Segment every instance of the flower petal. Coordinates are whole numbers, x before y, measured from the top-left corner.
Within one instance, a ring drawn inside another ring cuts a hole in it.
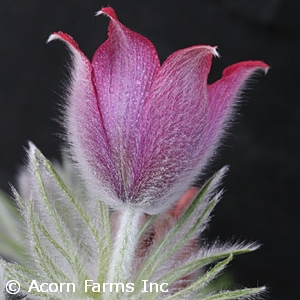
[[[207,149],[214,149],[219,141],[224,131],[224,124],[231,118],[232,109],[236,103],[248,79],[258,71],[262,71],[267,72],[269,66],[261,61],[246,61],[231,65],[223,71],[223,77],[211,85],[208,86],[209,110],[210,117],[205,130],[206,134],[203,140],[205,145],[204,149],[207,153],[211,152]]]
[[[66,110],[66,127],[68,131],[68,137],[75,159],[79,162],[83,177],[89,183],[96,185],[102,196],[108,198],[108,195],[113,199],[111,191],[115,190],[113,183],[118,182],[116,171],[112,163],[105,131],[103,126],[101,113],[99,109],[96,93],[92,79],[92,67],[89,61],[79,48],[76,42],[68,35],[61,32],[50,35],[48,42],[56,39],[63,41],[68,47],[71,52],[73,60],[73,67],[71,75],[71,84],[69,89],[68,106]]]
[[[101,114],[106,135],[111,158],[118,177],[118,181],[115,191],[119,198],[124,201],[128,200],[128,192],[133,180],[132,176],[136,158],[140,135],[138,129],[143,107],[147,97],[155,75],[159,67],[159,60],[155,49],[151,42],[144,37],[130,30],[119,22],[113,9],[111,8],[103,8],[100,13],[107,15],[111,20],[109,28],[109,37],[107,41],[99,47],[94,56],[92,61],[93,73],[93,78],[97,94],[98,104]]]
[[[158,205],[160,211],[169,206],[188,188],[195,175],[190,173],[196,161],[201,157],[194,157],[194,154],[201,145],[201,140],[207,119],[207,109],[208,105],[207,94],[207,77],[210,69],[212,56],[217,54],[215,47],[205,46],[195,46],[175,52],[164,63],[156,76],[147,100],[143,116],[143,126],[140,130],[143,137],[140,149],[139,160],[135,169],[136,174],[132,198],[141,203],[150,204],[147,213],[154,213]]]

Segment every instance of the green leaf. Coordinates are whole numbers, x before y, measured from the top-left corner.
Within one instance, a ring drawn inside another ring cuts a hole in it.
[[[200,300],[222,300],[239,299],[244,298],[250,296],[256,295],[258,294],[266,291],[266,288],[264,287],[261,287],[257,288],[249,288],[241,289],[233,291],[227,291],[221,292],[217,294],[205,297]]]
[[[177,222],[173,228],[168,232],[164,238],[160,240],[157,246],[149,256],[142,266],[137,276],[135,281],[137,290],[142,288],[142,280],[149,280],[156,269],[189,239],[209,214],[216,203],[216,198],[207,203],[206,207],[199,217],[195,225],[194,224],[185,237],[180,240],[175,241],[174,245],[166,253],[167,245],[172,243],[175,236],[183,227],[189,220],[197,209],[203,202],[206,197],[213,189],[224,173],[226,168],[223,168],[208,180],[204,185],[194,200]]]
[[[20,221],[21,217],[19,212],[10,198],[5,193],[0,190],[0,256],[2,256],[21,263],[26,257],[25,253],[25,249],[22,242],[24,238],[20,229],[21,227]]]
[[[201,277],[189,286],[186,288],[176,293],[170,297],[167,298],[169,299],[182,299],[182,297],[190,294],[206,285],[218,275],[222,272],[229,262],[231,261],[233,257],[232,252],[228,257],[228,258],[218,263],[212,268],[208,271],[204,273]],[[159,282],[163,282],[164,278]],[[167,278],[165,282],[169,282]],[[175,271],[174,269],[174,273],[176,273]],[[180,278],[179,276],[177,279]]]

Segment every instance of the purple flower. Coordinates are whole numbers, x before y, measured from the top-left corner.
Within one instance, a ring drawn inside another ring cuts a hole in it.
[[[224,70],[222,79],[210,85],[206,83],[211,64],[212,57],[218,55],[215,47],[204,45],[195,46],[180,50],[174,53],[161,65],[155,48],[151,42],[144,37],[130,30],[120,23],[113,9],[109,7],[98,12],[110,16],[109,37],[97,50],[91,63],[70,36],[61,32],[52,34],[48,40],[58,39],[63,40],[71,51],[74,63],[68,105],[66,112],[66,126],[71,149],[86,181],[101,200],[119,209],[124,205],[134,205],[146,213],[158,213],[174,204],[189,187],[197,175],[199,175],[218,145],[237,99],[247,79],[258,70],[267,70],[268,66],[261,61],[248,61],[235,64]]]

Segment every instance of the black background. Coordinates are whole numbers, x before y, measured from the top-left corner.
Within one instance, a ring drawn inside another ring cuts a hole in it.
[[[62,44],[57,42],[46,45],[45,41],[52,32],[62,30],[72,35],[89,58],[101,43],[106,39],[108,19],[102,16],[94,18],[94,13],[108,4],[114,7],[120,20],[128,27],[149,38],[155,45],[162,61],[171,53],[177,49],[197,44],[217,45],[222,59],[215,58],[209,80],[211,82],[219,78],[223,69],[230,64],[244,60],[262,60],[272,66],[266,77],[262,76],[252,84],[252,89],[248,91],[230,133],[210,170],[215,171],[224,164],[231,165],[230,171],[224,182],[225,194],[215,213],[206,237],[212,239],[218,236],[223,241],[233,236],[248,240],[256,240],[264,245],[259,251],[237,258],[230,269],[239,283],[248,286],[268,284],[270,299],[298,299],[299,245],[299,200],[300,144],[299,127],[300,123],[299,84],[300,17],[298,1],[270,0],[189,0],[185,1],[143,0],[102,0],[0,0],[0,188],[9,191],[8,181],[14,183],[15,175],[24,158],[24,148],[29,140],[33,141],[48,158],[59,157],[62,142],[56,133],[61,131],[55,120],[59,105],[67,72],[66,65],[68,56]]]

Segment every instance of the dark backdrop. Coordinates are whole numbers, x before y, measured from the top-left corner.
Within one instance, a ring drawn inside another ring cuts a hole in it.
[[[218,236],[224,241],[232,236],[261,242],[263,246],[259,251],[236,259],[231,268],[237,281],[248,286],[267,284],[270,288],[270,299],[297,299],[299,294],[297,272],[300,268],[298,255],[299,245],[299,173],[300,169],[299,150],[300,146],[299,135],[300,116],[299,89],[300,14],[297,1],[273,0],[191,0],[183,1],[159,0],[50,0],[0,0],[0,187],[8,191],[8,181],[14,183],[14,177],[24,158],[24,147],[29,139],[33,141],[48,158],[59,157],[61,141],[55,133],[61,131],[54,120],[57,115],[58,103],[62,103],[62,82],[66,77],[66,52],[61,43],[44,44],[52,31],[62,30],[69,33],[75,38],[89,58],[106,37],[108,18],[93,16],[96,11],[109,4],[115,8],[120,20],[128,27],[148,37],[156,46],[162,62],[174,50],[196,44],[218,45],[222,59],[214,59],[210,82],[220,77],[222,69],[231,64],[243,60],[258,59],[266,62],[272,66],[268,75],[260,79],[247,94],[231,132],[210,170],[214,171],[224,164],[229,164],[231,169],[224,183],[226,193],[215,211],[215,216],[206,236],[211,239]]]

